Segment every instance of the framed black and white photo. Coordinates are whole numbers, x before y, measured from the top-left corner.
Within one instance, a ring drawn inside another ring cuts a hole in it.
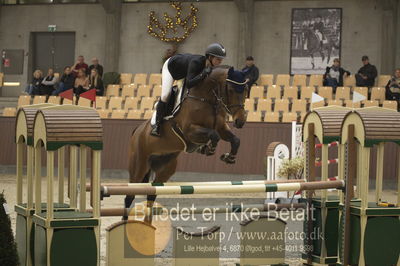
[[[341,42],[342,8],[294,8],[292,11],[291,36],[290,74],[323,74],[327,66],[332,65],[334,58],[340,58]]]

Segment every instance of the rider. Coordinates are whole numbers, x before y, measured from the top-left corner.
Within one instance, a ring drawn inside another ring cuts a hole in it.
[[[186,78],[185,83],[187,88],[190,89],[206,78],[212,72],[212,67],[220,65],[226,56],[225,48],[220,43],[213,43],[208,46],[205,52],[205,56],[201,55],[185,54],[177,54],[168,59],[164,64],[162,70],[162,88],[161,97],[157,104],[156,109],[155,121],[152,121],[152,126],[151,135],[160,137],[160,127],[164,117],[166,116],[167,103],[171,94],[171,90],[174,80],[178,80]]]

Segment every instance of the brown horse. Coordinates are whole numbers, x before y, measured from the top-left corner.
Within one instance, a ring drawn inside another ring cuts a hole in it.
[[[162,137],[155,137],[150,134],[151,128],[150,119],[135,129],[130,140],[129,162],[130,182],[134,183],[149,182],[151,172],[155,173],[154,182],[166,182],[176,172],[177,158],[182,151],[190,152],[197,151],[207,155],[213,155],[220,139],[231,143],[231,150],[220,157],[225,163],[235,163],[235,159],[240,143],[239,138],[234,135],[226,122],[228,114],[232,116],[235,128],[242,128],[247,117],[244,108],[246,89],[244,78],[234,79],[243,73],[226,67],[216,67],[205,80],[185,93],[178,114],[173,118],[163,122],[161,129]],[[125,199],[125,207],[129,208],[134,198],[128,195]],[[156,197],[155,195],[148,195],[148,205],[152,205]]]

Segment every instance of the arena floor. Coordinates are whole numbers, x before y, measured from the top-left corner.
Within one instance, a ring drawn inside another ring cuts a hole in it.
[[[236,201],[240,200],[246,203],[262,203],[265,197],[265,193],[260,193],[256,194],[240,194],[218,195],[184,195],[178,196],[183,205],[192,201],[199,202],[204,206],[212,206],[218,203],[231,199]],[[249,180],[262,179],[262,176],[222,175],[215,175],[195,173],[177,173],[172,180],[175,181],[213,181],[236,180]],[[6,199],[11,211],[16,201],[16,186],[15,175],[4,174],[0,174],[0,190],[4,191]],[[105,265],[106,239],[105,232],[105,228],[113,223],[121,220],[121,217],[108,217],[102,218],[101,235],[101,265]],[[157,256],[156,263],[157,266],[163,266],[172,265],[171,259],[172,241],[169,242],[165,249]],[[238,261],[237,257],[239,256],[238,252],[221,252],[220,265],[235,265]],[[222,231],[229,227],[236,231],[240,230],[239,222],[233,222],[227,223],[221,218],[221,222],[212,224],[204,222],[200,222],[201,226],[210,227],[216,225],[220,225]],[[123,196],[114,196],[109,198],[105,198],[102,202],[102,207],[122,207],[123,200]],[[300,252],[286,252],[286,262],[290,265],[301,265],[300,258]],[[168,196],[159,196],[157,201],[165,206],[172,205],[178,201],[174,197]],[[302,223],[299,221],[288,221],[287,226],[289,231],[302,231]],[[384,199],[391,202],[395,202],[397,198],[396,191],[384,191]],[[172,226],[182,226],[185,230],[190,231],[193,226],[199,226],[182,222],[174,222]],[[126,182],[128,178],[103,178],[101,182]],[[296,240],[286,241],[286,245],[293,247],[302,245],[302,241]],[[221,240],[221,245],[231,246],[235,244],[235,240]],[[15,222],[16,216],[14,211],[12,211],[11,218],[13,229],[15,234]],[[370,199],[374,197],[374,192],[370,192]],[[45,188],[45,178],[43,180],[43,188]],[[44,201],[46,189],[43,189]]]

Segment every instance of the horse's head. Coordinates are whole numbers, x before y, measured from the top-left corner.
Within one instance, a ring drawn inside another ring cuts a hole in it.
[[[218,91],[215,91],[216,95],[220,100],[224,106],[226,110],[232,117],[234,122],[234,126],[238,128],[242,128],[246,120],[246,115],[244,107],[245,97],[247,93],[247,88],[245,80],[245,76],[243,72],[235,70],[232,66],[228,69],[224,69],[220,68],[216,68],[212,73],[212,77],[216,79],[220,85]]]

